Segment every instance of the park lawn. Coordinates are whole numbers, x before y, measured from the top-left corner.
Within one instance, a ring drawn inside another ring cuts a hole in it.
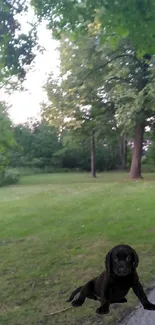
[[[146,180],[133,182],[127,180],[127,174],[115,173],[106,173],[93,180],[88,174],[60,174],[38,175],[23,177],[20,185],[8,187],[0,189],[0,296],[0,325],[39,325],[43,324],[74,325],[110,324],[118,319],[137,301],[133,294],[129,294],[129,300],[128,304],[111,308],[111,313],[105,317],[96,315],[95,311],[99,302],[88,301],[79,309],[72,308],[65,312],[51,316],[46,315],[69,307],[65,301],[73,289],[103,271],[105,255],[112,246],[119,243],[125,243],[133,246],[137,251],[140,257],[139,274],[146,289],[155,279],[155,175],[147,175]]]

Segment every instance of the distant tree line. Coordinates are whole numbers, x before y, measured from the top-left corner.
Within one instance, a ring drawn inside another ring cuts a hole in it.
[[[31,122],[14,126],[12,128],[13,135],[16,145],[9,149],[9,166],[15,168],[29,168],[35,171],[42,172],[79,171],[91,171],[91,138],[88,136],[83,136],[79,130],[65,130],[60,133],[56,127],[48,124],[44,121],[41,122],[37,121],[31,121]],[[115,130],[105,137],[96,137],[95,142],[95,161],[96,171],[100,172],[114,170],[125,170],[129,169],[131,161],[133,143],[124,138]],[[155,165],[155,136],[149,133],[148,138],[152,139],[144,141],[143,161],[151,166]]]
[[[56,127],[49,125],[45,122],[32,121],[31,123],[17,125],[13,127],[13,134],[17,145],[9,151],[10,159],[10,167],[25,167],[41,169],[48,172],[57,171],[62,169],[69,170],[90,171],[91,167],[91,142],[88,136],[85,137],[74,130],[65,130],[60,133]],[[99,171],[122,169],[122,162],[121,149],[121,140],[116,132],[113,132],[109,137],[97,139],[96,142],[96,146],[95,150],[96,154],[95,161],[96,159],[96,170]],[[123,168],[125,168],[124,164]]]
[[[0,185],[6,184],[15,183],[19,180],[19,172],[23,167],[23,172],[27,170],[31,171],[31,173],[54,172],[84,171],[91,172],[92,144],[92,138],[89,132],[80,128],[75,129],[70,126],[70,128],[65,128],[60,131],[59,127],[49,124],[43,118],[41,121],[31,120],[24,124],[13,125],[8,114],[8,109],[5,103],[0,103]],[[95,145],[95,172],[99,172],[115,170],[125,170],[129,169],[131,161],[133,146],[133,140],[122,136],[117,128],[113,128],[110,132],[99,132],[94,135]],[[145,137],[143,142],[142,159],[143,167],[145,171],[155,171],[155,134],[154,130],[145,131]]]

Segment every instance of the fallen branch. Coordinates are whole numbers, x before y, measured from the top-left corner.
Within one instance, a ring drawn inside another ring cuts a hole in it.
[[[72,308],[72,306],[70,306],[66,308],[59,311],[54,312],[49,314],[43,315],[46,316],[51,316],[62,313]]]

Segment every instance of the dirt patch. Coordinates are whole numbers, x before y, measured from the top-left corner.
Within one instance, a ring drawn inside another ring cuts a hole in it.
[[[21,238],[17,240],[1,240],[0,242],[0,246],[7,246],[11,244],[18,244],[25,241],[25,239],[23,238]]]
[[[155,227],[152,227],[147,229],[149,230],[147,231],[151,232],[155,232]]]
[[[24,237],[26,238],[12,239],[5,240],[4,238],[4,240],[0,240],[0,246],[6,246],[14,244],[19,244],[23,242],[25,242],[34,241],[35,237]]]

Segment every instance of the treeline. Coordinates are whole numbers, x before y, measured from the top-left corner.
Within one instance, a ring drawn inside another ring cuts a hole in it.
[[[44,172],[77,171],[91,171],[91,137],[87,136],[81,136],[81,132],[78,130],[65,130],[60,133],[57,128],[52,125],[47,124],[45,121],[40,122],[36,121],[31,121],[31,123],[20,124],[12,127],[13,136],[16,144],[9,150],[9,166],[17,169],[21,167],[31,169],[35,172]],[[115,130],[104,138],[96,136],[95,143],[95,161],[96,171],[100,172],[114,170],[128,170],[130,166],[132,154],[132,149],[133,143],[123,137]],[[143,141],[142,161],[145,166],[145,171],[155,171],[155,136],[153,132],[148,132],[144,142]]]
[[[15,183],[19,181],[20,172],[23,167],[22,173],[33,172],[41,173],[78,171],[91,171],[92,165],[92,133],[87,130],[83,133],[81,128],[65,128],[60,131],[59,127],[51,125],[43,119],[40,121],[32,120],[24,124],[16,125],[12,125],[11,121],[8,114],[8,110],[5,103],[0,103],[0,185],[6,185]],[[124,137],[120,132],[119,128],[110,128],[109,132],[104,133],[100,132],[94,134],[94,144],[93,149],[95,161],[95,172],[115,170],[125,170],[129,168],[131,163],[133,142],[130,138]],[[154,130],[145,131],[145,138],[143,142],[142,161],[145,171],[155,171],[155,134]]]
[[[49,125],[45,122],[30,121],[32,123],[21,124],[13,127],[13,135],[17,145],[12,148],[9,153],[10,159],[10,166],[18,168],[20,167],[38,169],[46,172],[50,172],[64,170],[91,171],[91,139],[88,135],[84,136],[76,130],[65,130],[60,133],[56,127]],[[121,151],[122,139],[115,130],[113,134],[107,135],[106,138],[96,137],[95,154],[95,160],[96,170],[100,171],[120,169],[125,169],[127,164],[129,164],[130,157],[125,158],[126,153]],[[128,152],[131,150],[128,147]]]

